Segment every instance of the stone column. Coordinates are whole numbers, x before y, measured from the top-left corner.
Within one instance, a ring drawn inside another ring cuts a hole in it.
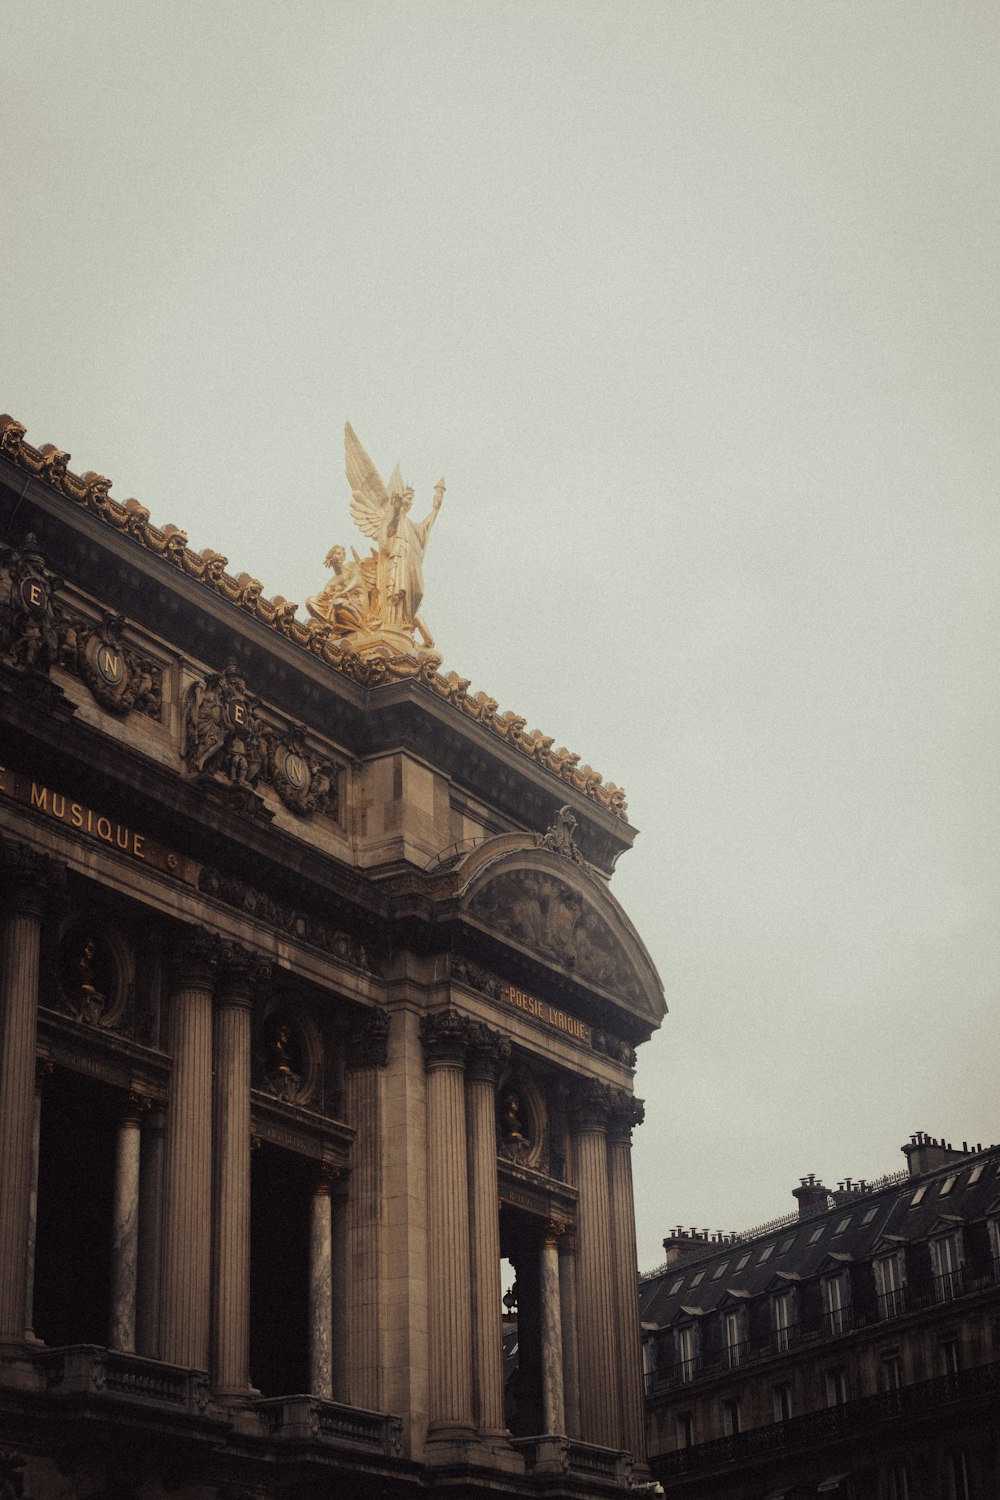
[[[565,1428],[566,1434],[577,1439],[580,1435],[577,1300],[577,1249],[575,1229],[568,1230],[559,1237],[560,1304],[563,1359],[563,1377]]]
[[[333,1400],[332,1347],[332,1252],[331,1171],[325,1163],[319,1170],[313,1192],[311,1208],[309,1274],[309,1342],[310,1394],[325,1400]]]
[[[175,942],[173,987],[169,1005],[169,1049],[174,1059],[167,1118],[160,1312],[160,1358],[167,1363],[207,1371],[209,1366],[212,1221],[212,986],[217,942],[206,933],[190,929]]]
[[[578,1301],[580,1436],[584,1441],[615,1450],[620,1447],[620,1407],[619,1403],[615,1284],[613,1274],[606,1129],[614,1092],[596,1080],[581,1080],[574,1090],[571,1120],[574,1176],[578,1194]]]
[[[163,1101],[155,1100],[143,1123],[140,1159],[139,1207],[138,1286],[136,1337],[137,1352],[145,1357],[157,1358],[159,1354],[158,1323],[161,1280],[162,1218],[164,1174],[164,1146],[166,1119]]]
[[[24,845],[0,842],[0,873],[4,904],[0,942],[0,1206],[0,1341],[24,1341],[28,1275],[27,1253],[29,1234],[35,1106],[35,1056],[41,928],[48,886],[64,874],[47,859]]]
[[[640,1124],[644,1116],[643,1103],[621,1090],[612,1107],[608,1140],[609,1186],[612,1229],[612,1263],[615,1280],[616,1318],[618,1337],[618,1381],[621,1403],[622,1447],[631,1452],[636,1463],[645,1464],[645,1404],[643,1391],[638,1301],[638,1274],[631,1162],[631,1133],[633,1126]]]
[[[468,1199],[470,1204],[474,1367],[477,1420],[481,1437],[488,1439],[505,1438],[502,1341],[500,1264],[496,1154],[496,1088],[499,1076],[510,1055],[510,1041],[481,1022],[469,1022],[470,1041],[466,1090],[469,1163]]]
[[[34,1100],[28,1230],[25,1279],[26,1283],[25,1319],[26,1338],[30,1341],[36,1341],[33,1325],[34,1280],[37,1227],[37,1205],[42,1095],[44,1079],[53,1071],[52,1062],[40,1059],[36,1062]]]
[[[149,1100],[135,1093],[128,1096],[120,1118],[117,1140],[112,1222],[112,1281],[108,1342],[111,1349],[129,1353],[136,1352],[136,1310],[138,1263],[141,1138],[140,1127],[143,1113],[149,1106]]]
[[[547,1225],[543,1237],[540,1268],[542,1380],[544,1425],[546,1435],[565,1434],[565,1418],[558,1239],[566,1226],[551,1220]]]
[[[238,944],[227,942],[219,946],[215,996],[214,1055],[215,1243],[213,1287],[213,1383],[220,1392],[244,1392],[249,1386],[249,1328],[251,996],[254,982],[268,978],[271,969]]]
[[[347,1040],[345,1086],[348,1122],[355,1130],[347,1204],[348,1347],[347,1360],[350,1403],[371,1410],[383,1409],[382,1301],[384,1282],[384,1164],[383,1093],[389,1029],[388,1017],[382,1012],[371,1012],[352,1027]]]
[[[474,1438],[470,1259],[464,1069],[469,1023],[452,1010],[424,1016],[422,1026],[426,1073],[429,1341],[429,1441],[462,1443]]]
[[[332,1351],[331,1368],[332,1372],[333,1400],[350,1405],[347,1360],[348,1330],[347,1247],[347,1172],[341,1167],[337,1183],[331,1193],[330,1203],[331,1221],[331,1256],[332,1276],[331,1291]]]

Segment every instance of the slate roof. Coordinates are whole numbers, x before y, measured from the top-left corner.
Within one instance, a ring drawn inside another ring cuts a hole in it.
[[[992,1146],[953,1160],[949,1164],[871,1191],[837,1195],[847,1200],[807,1217],[724,1244],[704,1243],[704,1253],[688,1252],[688,1257],[675,1266],[645,1274],[639,1279],[640,1315],[644,1325],[663,1328],[692,1314],[700,1315],[781,1289],[782,1285],[808,1280],[839,1265],[870,1262],[876,1252],[896,1245],[924,1242],[939,1230],[983,1222],[1000,1211],[1000,1146]]]

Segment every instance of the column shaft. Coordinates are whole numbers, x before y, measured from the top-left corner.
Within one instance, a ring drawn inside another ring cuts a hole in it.
[[[112,1225],[112,1273],[111,1304],[108,1339],[110,1348],[124,1352],[134,1352],[136,1345],[136,1305],[138,1258],[140,1154],[140,1101],[131,1102],[119,1125],[117,1140]]]
[[[562,1235],[559,1244],[560,1302],[562,1333],[565,1428],[567,1435],[578,1438],[580,1434],[577,1298],[576,1232]]]
[[[541,1324],[542,1375],[544,1427],[546,1434],[565,1434],[565,1418],[561,1321],[559,1257],[556,1226],[549,1226],[542,1243],[540,1284],[542,1317]]]
[[[309,1353],[311,1394],[326,1400],[333,1400],[332,1354],[332,1241],[331,1198],[329,1177],[322,1172],[313,1193],[311,1209],[309,1283]]]
[[[496,1083],[499,1069],[509,1056],[509,1041],[478,1022],[474,1027],[469,1076],[466,1087],[469,1163],[469,1185],[474,1363],[477,1421],[482,1436],[505,1435],[504,1409],[500,1263],[496,1153]]]
[[[202,954],[202,963],[192,962],[182,974],[170,1004],[170,1043],[173,1065],[167,1121],[160,1318],[160,1357],[168,1363],[207,1371],[209,1365],[212,1192],[212,1016],[210,967]]]
[[[35,1339],[33,1327],[34,1283],[37,1225],[37,1207],[42,1091],[42,1067],[51,1071],[51,1063],[38,1063],[36,1067],[30,1177],[29,1211],[25,1279],[25,1322],[26,1336],[30,1341]]]
[[[618,1382],[621,1400],[622,1424],[622,1446],[631,1452],[636,1462],[645,1462],[645,1412],[641,1370],[641,1352],[639,1332],[638,1281],[629,1128],[626,1124],[624,1133],[614,1128],[609,1144],[609,1180],[613,1238],[613,1264],[617,1310],[618,1350]]]
[[[592,1099],[578,1115],[573,1137],[574,1168],[578,1193],[578,1308],[580,1424],[582,1440],[610,1448],[620,1447],[620,1410],[617,1377],[617,1342],[608,1181],[606,1110]]]
[[[356,1130],[347,1205],[348,1275],[347,1323],[348,1343],[347,1359],[350,1399],[353,1404],[373,1410],[383,1409],[383,1376],[381,1303],[383,1242],[383,1158],[382,1117],[383,1069],[379,1066],[349,1067],[346,1075],[347,1119]]]
[[[347,1359],[348,1334],[347,1237],[347,1197],[341,1189],[331,1195],[331,1260],[332,1370],[333,1400],[349,1405],[349,1389]]]
[[[40,907],[29,910],[15,910],[6,916],[0,936],[0,1205],[0,1339],[22,1341],[25,1333],[27,1290],[27,1257],[32,1171],[36,1029],[41,913]]]
[[[213,1382],[220,1391],[243,1391],[249,1385],[249,1253],[250,1231],[250,1074],[251,1018],[247,969],[238,967],[221,976],[215,1022],[215,1084],[214,1121],[216,1222],[213,1335]]]
[[[140,1354],[150,1358],[159,1358],[158,1327],[162,1256],[162,1217],[164,1181],[164,1152],[166,1120],[162,1104],[156,1103],[147,1118],[143,1128],[140,1154],[138,1280],[136,1347]]]

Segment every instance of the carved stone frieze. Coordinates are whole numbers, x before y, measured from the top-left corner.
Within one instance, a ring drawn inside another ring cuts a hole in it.
[[[595,1050],[626,1067],[635,1070],[637,1057],[635,1049],[629,1043],[614,1035],[592,1027],[591,1032],[591,1043]]]
[[[389,1017],[382,1011],[372,1010],[353,1022],[348,1030],[345,1060],[345,1067],[354,1070],[386,1066],[388,1059]]]
[[[575,975],[611,990],[628,982],[628,966],[620,946],[604,919],[584,902],[580,894],[550,874],[531,870],[502,873],[475,894],[469,910],[479,919],[528,948],[573,970]]]
[[[198,889],[255,919],[319,948],[342,961],[369,972],[373,972],[373,963],[365,944],[356,936],[337,927],[324,919],[277,902],[270,896],[236,877],[222,874],[204,865],[198,875]]]
[[[553,739],[537,729],[525,732],[526,720],[511,712],[497,714],[498,702],[483,692],[469,696],[469,682],[454,672],[440,673],[441,657],[428,650],[397,650],[386,655],[363,656],[344,644],[341,624],[323,619],[306,622],[296,619],[297,605],[279,596],[270,601],[263,596],[263,584],[244,572],[234,578],[225,571],[228,559],[208,547],[198,554],[188,548],[186,534],[173,524],[161,529],[151,523],[149,511],[132,498],[121,504],[109,497],[110,480],[91,471],[79,478],[68,469],[70,455],[49,445],[37,450],[26,442],[26,427],[7,415],[0,416],[0,450],[23,469],[101,519],[108,526],[179,569],[364,687],[413,679],[589,799],[624,820],[628,816],[625,793],[564,747],[553,749]]]

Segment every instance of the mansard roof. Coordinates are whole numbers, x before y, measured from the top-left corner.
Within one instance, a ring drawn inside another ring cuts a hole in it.
[[[1000,1146],[991,1146],[914,1177],[901,1173],[897,1179],[873,1191],[855,1193],[825,1210],[804,1218],[793,1217],[745,1237],[732,1237],[723,1244],[704,1242],[704,1254],[692,1249],[687,1260],[640,1277],[640,1307],[643,1324],[662,1327],[672,1324],[696,1283],[697,1298],[707,1311],[720,1311],[733,1295],[767,1296],[778,1287],[777,1277],[805,1280],[850,1263],[870,1261],[875,1255],[996,1214],[1000,1201]],[[942,1198],[948,1178],[954,1181]]]

